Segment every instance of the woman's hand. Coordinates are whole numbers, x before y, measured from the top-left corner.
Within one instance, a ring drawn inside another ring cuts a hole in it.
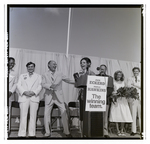
[[[113,90],[112,95],[116,95],[116,93],[118,92],[114,91]]]

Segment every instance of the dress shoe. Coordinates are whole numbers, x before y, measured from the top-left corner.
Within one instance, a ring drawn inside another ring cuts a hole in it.
[[[19,139],[26,139],[28,137],[24,136],[18,136]]]
[[[51,136],[51,134],[50,133],[46,133],[45,132],[44,137],[48,137],[47,138]]]
[[[137,134],[133,132],[129,135],[132,136],[136,135]]]
[[[110,138],[110,136],[108,135],[104,135],[104,138]]]
[[[28,138],[32,139],[36,138],[36,136],[28,136]]]
[[[69,134],[67,135],[66,136],[66,137],[71,138],[73,137],[71,136],[73,135]]]

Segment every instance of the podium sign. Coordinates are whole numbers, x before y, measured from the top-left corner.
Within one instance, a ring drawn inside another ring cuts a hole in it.
[[[106,99],[107,89],[108,77],[94,76],[88,76],[87,81],[86,98],[86,104],[85,111],[96,112],[101,112],[106,111]]]

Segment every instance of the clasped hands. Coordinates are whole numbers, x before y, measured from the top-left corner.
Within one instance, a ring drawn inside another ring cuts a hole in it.
[[[35,96],[35,93],[32,91],[26,91],[22,94],[29,97]]]
[[[49,89],[49,90],[56,91],[55,89],[56,85],[52,84]]]

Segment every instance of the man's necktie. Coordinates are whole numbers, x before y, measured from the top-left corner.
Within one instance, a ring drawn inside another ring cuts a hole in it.
[[[135,77],[135,82],[137,82],[137,77]]]
[[[53,83],[54,81],[54,74],[52,72],[51,77]]]

